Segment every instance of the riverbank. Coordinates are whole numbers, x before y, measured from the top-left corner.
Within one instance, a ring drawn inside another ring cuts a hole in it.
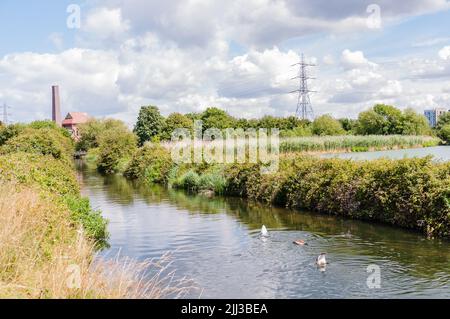
[[[119,255],[114,262],[103,262],[95,258],[96,253],[108,244],[107,222],[98,211],[92,209],[88,199],[81,196],[71,156],[73,152],[73,144],[65,130],[58,128],[51,122],[36,122],[29,125],[19,125],[0,128],[0,298],[30,298],[34,299],[63,298],[159,298],[175,291],[183,291],[184,286],[164,285],[164,278],[158,277],[144,283],[141,280],[148,268],[154,266],[149,262],[138,263],[132,260],[122,260]]]
[[[137,152],[124,174],[127,178],[144,180],[149,183],[161,183],[173,187],[210,196],[216,195],[235,196],[295,209],[305,209],[315,212],[342,216],[357,219],[380,222],[419,231],[429,237],[450,237],[450,163],[434,163],[431,158],[417,158],[397,160],[382,159],[358,162],[341,159],[321,159],[316,157],[301,155],[281,157],[279,171],[273,174],[261,174],[261,164],[208,165],[204,164],[190,164],[176,165],[172,163],[168,151],[158,146],[146,146]]]

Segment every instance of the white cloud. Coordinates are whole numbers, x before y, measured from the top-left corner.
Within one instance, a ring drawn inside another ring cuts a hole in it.
[[[438,52],[440,58],[444,60],[446,60],[450,59],[450,46],[447,46],[443,48],[439,51],[439,54]]]
[[[341,62],[344,68],[347,69],[353,69],[363,67],[369,67],[367,66],[375,67],[376,65],[365,58],[364,53],[361,51],[353,51],[353,52],[347,49],[342,52],[341,58]]]
[[[97,8],[88,13],[85,21],[82,25],[83,31],[91,35],[91,37],[105,39],[111,38],[115,38],[124,34],[130,29],[130,25],[129,21],[123,19],[122,14],[122,10],[119,8],[107,9],[109,8]]]

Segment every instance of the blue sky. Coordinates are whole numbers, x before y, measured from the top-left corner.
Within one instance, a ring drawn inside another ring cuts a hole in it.
[[[203,1],[86,0],[77,3],[81,10],[81,29],[69,29],[66,24],[68,7],[74,0],[44,1],[1,0],[0,5],[0,101],[11,105],[15,121],[28,121],[49,117],[50,86],[55,83],[61,86],[64,111],[86,111],[96,116],[121,118],[132,124],[140,106],[149,104],[158,105],[164,113],[199,111],[209,106],[219,106],[238,116],[259,117],[267,114],[283,116],[292,115],[296,107],[296,97],[286,94],[297,86],[290,79],[296,72],[289,66],[298,59],[301,51],[319,65],[311,72],[318,78],[309,85],[320,92],[311,96],[316,115],[329,113],[337,117],[346,116],[355,117],[361,111],[378,102],[390,103],[402,108],[410,107],[421,113],[426,108],[441,106],[450,108],[450,14],[448,1],[442,0],[379,1],[381,28],[369,28],[366,21],[371,17],[365,8],[374,1],[344,0],[331,5],[326,1],[287,0]]]

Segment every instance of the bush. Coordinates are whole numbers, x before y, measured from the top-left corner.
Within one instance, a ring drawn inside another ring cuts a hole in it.
[[[168,150],[156,144],[146,145],[138,150],[132,159],[125,171],[124,176],[130,179],[140,179],[150,183],[167,183],[169,170],[172,168],[173,163],[171,157],[171,155]]]
[[[114,129],[102,133],[99,139],[99,154],[97,162],[97,167],[100,172],[110,174],[121,171],[125,168],[127,162],[132,156],[136,150],[136,135],[125,129]]]
[[[98,247],[103,247],[107,246],[107,239],[109,235],[107,231],[107,226],[108,222],[102,216],[100,211],[96,211],[91,208],[90,204],[89,199],[78,196],[71,195],[67,195],[63,197],[63,201],[67,206],[71,213],[71,219],[76,222],[82,225],[86,233],[89,238],[94,239]]]
[[[439,137],[443,140],[448,144],[450,143],[450,124],[449,124],[442,126],[438,133]]]
[[[256,170],[258,166],[248,167],[233,166],[230,176],[227,194],[244,196],[254,200],[261,200],[286,206],[359,219],[378,221],[407,228],[420,230],[429,236],[450,237],[450,163],[434,163],[431,158],[419,159],[389,160],[384,159],[360,162],[338,159],[319,159],[311,157],[297,157],[292,160],[287,160],[282,163],[281,174],[259,175]]]
[[[17,136],[26,126],[21,124],[13,124],[15,125],[4,126],[0,126],[0,146],[2,146],[10,139]]]
[[[88,237],[104,245],[107,235],[106,226],[107,222],[101,216],[99,212],[91,210],[89,206],[89,200],[80,198],[79,186],[74,172],[72,166],[68,166],[64,161],[58,160],[49,155],[45,156],[36,154],[22,153],[11,154],[0,156],[0,183],[10,182],[25,185],[59,197],[61,204],[65,205],[71,212],[72,221],[76,224],[80,224],[86,230]]]
[[[312,124],[312,133],[315,135],[324,136],[343,135],[346,133],[342,126],[340,122],[329,115],[323,115],[323,116],[316,118]]]
[[[85,123],[80,125],[79,130],[81,137],[76,146],[77,151],[88,151],[91,149],[100,147],[99,141],[103,133],[112,130],[117,130],[122,131],[127,129],[126,125],[122,121],[113,119],[108,119],[102,120],[92,119]]]
[[[45,155],[50,155],[56,159],[62,159],[69,163],[73,151],[73,145],[71,139],[63,135],[60,130],[45,128],[38,129],[32,128],[25,128],[17,135],[9,139],[0,149],[0,153],[3,154],[18,152],[24,152]]]

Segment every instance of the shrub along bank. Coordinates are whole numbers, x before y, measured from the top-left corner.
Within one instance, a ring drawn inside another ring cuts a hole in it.
[[[132,260],[104,262],[97,260],[93,263],[95,251],[106,244],[107,235],[106,222],[99,212],[92,209],[88,199],[81,197],[72,161],[70,159],[74,149],[72,141],[65,132],[50,122],[36,122],[29,125],[18,125],[7,127],[0,127],[0,298],[161,298],[189,291],[191,282],[183,280],[174,282],[172,277],[156,276],[149,280],[144,281],[145,271],[153,265],[148,262],[139,263]],[[169,262],[166,257],[159,262],[157,271],[162,274],[161,265],[165,266]]]
[[[386,223],[406,228],[418,230],[431,237],[450,237],[450,163],[436,163],[431,158],[394,160],[384,159],[365,161],[356,161],[340,159],[320,159],[315,157],[302,155],[281,158],[279,171],[273,174],[260,174],[260,164],[208,165],[198,165],[190,164],[176,165],[172,163],[168,151],[156,146],[143,148],[130,164],[125,174],[129,178],[138,178],[154,183],[164,183],[172,187],[194,192],[213,193],[241,197],[296,209],[301,209],[359,219]]]

